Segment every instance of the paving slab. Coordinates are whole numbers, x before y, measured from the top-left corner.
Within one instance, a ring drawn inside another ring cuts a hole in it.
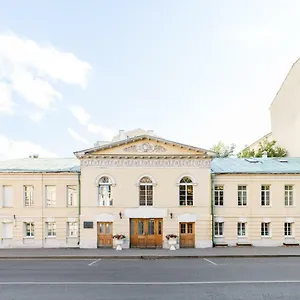
[[[231,257],[300,257],[300,246],[294,246],[292,247],[223,247],[195,249],[180,249],[173,251],[166,249],[124,249],[120,251],[116,251],[115,249],[95,249],[63,248],[23,249],[0,249],[0,259],[24,259],[28,258],[35,259],[57,259],[61,258],[68,259],[89,259],[93,258],[98,259],[148,259],[171,258],[201,258],[218,257],[222,258]]]

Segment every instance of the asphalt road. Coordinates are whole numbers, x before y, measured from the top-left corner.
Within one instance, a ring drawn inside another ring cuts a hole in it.
[[[161,300],[178,299],[229,299],[233,300],[238,299],[246,300],[251,299],[300,299],[300,258],[279,258],[249,259],[236,258],[234,259],[189,259],[131,260],[15,260],[0,260],[0,298],[4,300],[22,300],[49,299],[53,300],[60,299],[68,300],[87,299],[91,300],[102,299],[121,300],[132,299],[157,299]]]

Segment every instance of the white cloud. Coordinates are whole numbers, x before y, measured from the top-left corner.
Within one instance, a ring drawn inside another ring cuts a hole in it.
[[[74,116],[82,125],[86,126],[88,131],[94,134],[98,134],[102,136],[103,139],[107,140],[111,140],[114,134],[114,130],[98,125],[87,122],[91,119],[91,117],[82,106],[73,106],[69,108],[71,112]]]
[[[19,37],[13,34],[0,34],[0,82],[2,86],[0,89],[0,111],[8,113],[14,112],[13,107],[13,101],[11,91],[15,92],[28,103],[39,109],[39,120],[43,116],[42,112],[46,111],[54,104],[56,100],[62,99],[62,95],[51,85],[59,81],[66,84],[79,86],[82,88],[86,88],[88,74],[92,67],[86,62],[79,60],[74,54],[61,51],[50,45],[41,45],[32,40]]]
[[[8,114],[12,114],[14,105],[12,98],[11,89],[8,85],[0,82],[0,113]]]
[[[28,141],[16,141],[12,140],[5,136],[0,134],[0,160],[19,158],[29,157],[29,155],[34,154],[39,154],[40,157],[58,157],[58,155],[45,149],[41,146]]]
[[[79,135],[76,131],[71,128],[68,128],[68,131],[73,138],[78,141],[86,144],[89,144],[89,142],[83,137]]]

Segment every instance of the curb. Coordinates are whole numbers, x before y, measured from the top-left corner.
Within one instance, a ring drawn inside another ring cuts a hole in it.
[[[283,258],[300,257],[300,254],[270,254],[272,255],[264,254],[258,254],[256,255],[207,255],[194,255],[186,256],[174,255],[170,256],[164,255],[163,256],[159,255],[143,255],[121,256],[30,256],[26,257],[24,256],[20,257],[16,256],[12,257],[8,256],[4,256],[0,257],[0,260],[45,260],[43,259],[52,260],[90,260],[94,259],[109,260],[140,259],[147,260],[170,259],[202,259],[207,258],[205,259],[222,258],[233,258],[231,259],[238,258]]]

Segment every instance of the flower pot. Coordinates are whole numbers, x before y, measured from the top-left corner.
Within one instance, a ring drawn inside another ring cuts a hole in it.
[[[168,241],[170,247],[169,250],[176,250],[175,245],[176,247],[177,241],[177,239],[175,238],[170,238]]]
[[[115,241],[116,247],[117,245],[116,250],[122,250],[123,240],[124,239],[116,239]]]

